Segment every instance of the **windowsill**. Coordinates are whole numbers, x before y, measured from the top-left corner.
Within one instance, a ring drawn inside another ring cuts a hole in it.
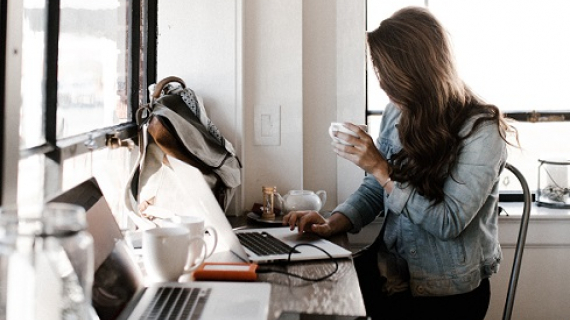
[[[570,233],[567,231],[570,226],[570,209],[556,209],[539,206],[534,201],[531,205],[531,209],[525,247],[537,249],[553,249],[570,247]],[[509,217],[503,214],[499,217],[499,238],[502,248],[514,249],[516,245],[520,230],[521,217],[523,210],[523,202],[501,202],[498,204],[509,213]]]
[[[570,209],[560,208],[550,208],[542,206],[538,206],[535,201],[531,205],[530,219],[547,219],[566,218],[570,218]],[[513,217],[518,219],[522,215],[523,209],[523,202],[500,202],[499,206],[506,210],[509,216],[505,215],[504,213],[499,216],[502,219]]]

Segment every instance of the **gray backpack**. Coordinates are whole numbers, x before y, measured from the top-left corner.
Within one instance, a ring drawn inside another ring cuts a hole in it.
[[[227,209],[237,187],[241,184],[241,164],[230,142],[221,135],[218,129],[207,116],[202,102],[191,89],[187,88],[182,80],[176,77],[167,77],[154,86],[150,86],[149,90],[153,92],[150,103],[142,106],[137,111],[137,123],[139,127],[140,146],[141,150],[139,157],[128,182],[126,195],[127,208],[138,214],[141,203],[150,199],[139,199],[140,192],[152,175],[156,173],[162,165],[166,154],[188,164],[200,170],[223,210]]]

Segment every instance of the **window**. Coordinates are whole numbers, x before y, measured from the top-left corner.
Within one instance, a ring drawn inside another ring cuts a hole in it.
[[[514,0],[502,1],[483,0],[471,1],[435,0],[415,1],[378,1],[368,0],[367,5],[367,30],[374,30],[381,21],[400,8],[410,5],[426,6],[439,19],[450,34],[459,72],[467,84],[485,100],[498,106],[509,117],[518,121],[513,124],[519,130],[521,149],[510,148],[508,161],[519,169],[525,176],[531,189],[537,186],[538,159],[568,159],[569,147],[561,142],[561,138],[570,136],[570,106],[563,92],[570,86],[570,38],[569,34],[570,26],[570,3],[563,1],[528,1],[522,2]],[[368,65],[367,88],[367,110],[370,132],[377,134],[382,110],[389,100],[379,87],[372,68]],[[520,186],[507,176],[502,178],[502,190],[509,192],[520,192]]]
[[[58,82],[56,138],[65,138],[99,128],[128,122],[126,82],[128,70],[127,37],[129,8],[125,0],[81,1],[61,0],[58,63]]]
[[[17,167],[17,204],[40,202],[93,176],[97,178],[110,204],[119,212],[119,198],[133,161],[133,139],[137,134],[134,112],[140,104],[146,102],[147,83],[154,82],[155,59],[149,59],[148,52],[155,53],[156,39],[156,16],[146,14],[156,9],[156,0],[93,0],[71,1],[24,0],[13,4],[22,17],[20,25],[9,23],[2,35],[21,36],[21,74],[20,93],[5,93],[21,96],[20,105],[3,105],[2,122],[8,110],[19,109],[19,158]],[[8,80],[2,69],[2,82]],[[2,205],[11,200],[2,198]],[[16,185],[16,181],[10,181],[11,186]],[[6,8],[3,1],[3,15]]]

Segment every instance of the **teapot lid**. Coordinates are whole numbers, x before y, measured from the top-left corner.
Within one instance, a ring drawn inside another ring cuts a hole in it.
[[[315,193],[309,190],[290,190],[288,193],[288,194],[293,195],[301,195],[311,194]]]

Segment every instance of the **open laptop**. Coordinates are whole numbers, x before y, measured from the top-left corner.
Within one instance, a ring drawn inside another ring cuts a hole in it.
[[[171,157],[167,157],[172,171],[164,174],[169,174],[179,179],[168,179],[168,181],[174,181],[180,184],[172,187],[177,189],[177,193],[188,189],[188,184],[184,185],[181,181],[192,181],[192,189],[182,196],[178,196],[178,200],[201,205],[200,209],[204,214],[206,224],[215,228],[220,239],[224,241],[232,252],[245,262],[265,263],[291,260],[296,261],[336,258],[349,258],[352,252],[330,241],[311,234],[299,234],[296,230],[292,231],[287,227],[233,230],[227,218],[215,198],[199,170]],[[279,240],[280,253],[269,253],[265,252],[270,241]],[[293,254],[288,253],[294,248]],[[176,209],[177,212],[184,209]]]
[[[183,319],[202,320],[244,319],[261,320],[267,319],[269,308],[270,284],[258,282],[247,283],[241,282],[179,282],[155,283],[145,287],[141,270],[129,247],[123,239],[120,229],[95,179],[90,179],[49,201],[77,204],[85,208],[87,213],[88,229],[94,239],[95,271],[92,295],[92,304],[101,320]]]

